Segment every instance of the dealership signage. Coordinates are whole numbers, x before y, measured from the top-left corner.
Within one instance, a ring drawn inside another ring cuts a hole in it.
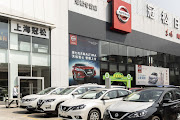
[[[114,73],[111,77],[110,75],[107,71],[104,76],[103,74],[103,79],[106,80],[106,78],[110,78],[111,82],[111,83],[116,82],[122,82],[129,88],[131,88],[131,81],[133,80],[133,76],[132,78],[130,74],[129,74],[126,76],[122,75],[124,74],[119,72]]]
[[[45,38],[49,39],[49,28],[45,27],[37,26],[30,24],[25,23],[16,21],[11,21],[11,32],[21,34],[33,36],[38,37]]]
[[[161,68],[149,66],[137,65],[136,66],[136,85],[169,85],[169,69],[167,68]]]
[[[99,43],[97,40],[85,37],[72,34],[70,34],[69,37],[69,85],[72,85],[86,83],[90,82],[93,83],[99,83],[100,79],[100,68],[98,59],[99,57]]]
[[[82,0],[74,0],[76,5],[89,9],[95,11],[97,11],[97,6],[90,3],[86,2]]]
[[[176,17],[173,17],[173,19],[169,19],[171,18],[168,13],[162,10],[160,14],[160,18],[162,22],[162,24],[169,25],[171,23],[173,23],[173,27],[178,30],[180,29],[179,27],[180,23],[180,19]],[[147,17],[151,19],[156,19],[154,18],[158,16],[156,8],[151,4],[147,4]],[[176,33],[171,30],[167,29],[165,31],[165,36],[170,36],[168,37],[173,38],[174,34],[176,38],[176,39],[180,39],[180,33]]]
[[[156,16],[158,16],[156,13],[156,8],[151,4],[147,4],[147,16],[148,18],[155,19]],[[169,18],[170,18],[167,12],[163,11],[161,11],[161,20],[163,24],[169,25],[170,21],[171,22]],[[174,28],[179,29],[179,20],[176,18],[174,18]]]
[[[117,31],[124,33],[131,33],[132,29],[131,31],[131,4],[129,4],[121,0],[109,0],[108,2],[112,3],[112,24],[111,29]]]

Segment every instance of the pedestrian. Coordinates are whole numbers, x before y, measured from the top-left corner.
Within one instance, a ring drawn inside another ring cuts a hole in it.
[[[15,87],[14,85],[13,92],[13,99],[16,98],[17,99],[16,102],[17,108],[18,106],[18,98],[17,100],[18,96],[18,85],[16,85]],[[15,101],[13,100],[9,103],[8,107]]]

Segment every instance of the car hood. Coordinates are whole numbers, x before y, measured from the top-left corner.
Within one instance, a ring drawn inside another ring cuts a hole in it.
[[[47,95],[41,98],[42,100],[51,99],[68,99],[72,97],[69,95]]]
[[[68,100],[61,104],[61,105],[66,106],[78,106],[79,105],[86,104],[86,105],[90,103],[92,104],[96,102],[94,101],[97,101],[97,99],[72,99],[74,100],[70,99],[72,100]]]
[[[43,97],[45,95],[41,95],[33,94],[32,95],[28,95],[23,97],[22,99],[26,99],[37,98]]]
[[[112,105],[108,108],[108,110],[113,111],[130,112],[134,112],[149,108],[151,106],[155,103],[153,102],[132,102],[124,101],[120,101]]]

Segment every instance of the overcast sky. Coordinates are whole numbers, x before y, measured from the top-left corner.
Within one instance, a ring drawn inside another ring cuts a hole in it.
[[[152,3],[157,6],[167,10],[169,12],[180,17],[180,0],[146,0]]]

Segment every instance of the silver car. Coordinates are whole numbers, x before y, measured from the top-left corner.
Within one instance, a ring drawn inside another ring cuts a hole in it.
[[[149,83],[154,84],[156,84],[158,80],[158,74],[154,72],[149,76]]]

